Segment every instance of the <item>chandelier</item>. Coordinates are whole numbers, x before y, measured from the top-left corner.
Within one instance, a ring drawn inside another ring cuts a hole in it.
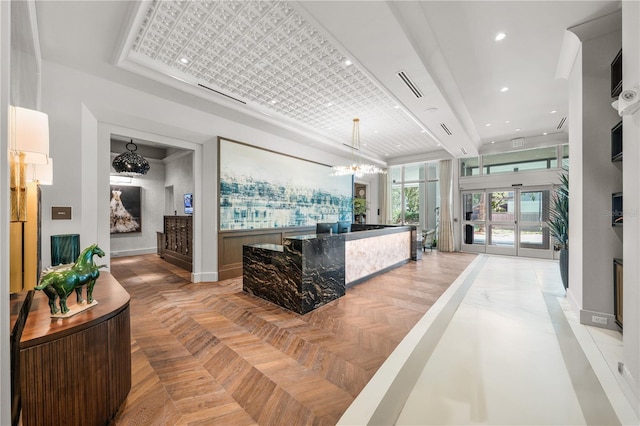
[[[133,176],[146,174],[150,168],[148,161],[143,157],[135,152],[137,149],[137,145],[131,140],[126,146],[127,151],[114,158],[112,165],[117,172],[123,175]],[[133,148],[129,147],[132,144]]]
[[[360,178],[367,174],[385,174],[386,170],[374,165],[363,163],[361,157],[360,148],[359,118],[353,118],[353,126],[351,148],[352,157],[353,157],[352,163],[346,166],[332,166],[332,175],[337,176],[342,176],[351,175]]]

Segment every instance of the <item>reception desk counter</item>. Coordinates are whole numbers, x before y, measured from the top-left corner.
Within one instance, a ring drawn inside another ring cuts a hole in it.
[[[416,258],[416,228],[411,226],[355,225],[352,232],[341,234],[317,234],[289,237],[284,239],[283,245],[267,244],[244,245],[243,250],[243,290],[297,313],[304,314],[344,295],[347,288]]]

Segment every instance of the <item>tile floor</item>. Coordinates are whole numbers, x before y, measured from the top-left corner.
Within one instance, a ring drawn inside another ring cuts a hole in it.
[[[557,262],[509,257],[480,255],[459,279],[459,301],[452,295],[443,295],[442,312],[453,304],[459,304],[423,362],[424,366],[397,418],[396,425],[458,425],[481,424],[536,425],[638,425],[638,419],[623,391],[624,384],[616,377],[617,362],[622,357],[622,339],[620,333],[581,325],[565,298],[559,275]],[[351,419],[362,417],[363,413],[357,413],[360,397],[375,400],[374,390],[365,388],[338,424],[349,424]],[[437,320],[422,324],[425,336]],[[448,291],[456,292],[455,282]],[[393,353],[387,362],[394,363]],[[370,384],[376,386],[375,375]]]

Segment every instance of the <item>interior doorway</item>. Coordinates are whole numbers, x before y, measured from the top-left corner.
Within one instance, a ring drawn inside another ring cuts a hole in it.
[[[499,188],[484,190],[462,191],[462,250],[494,254],[553,259],[553,248],[547,223],[549,204],[552,187],[535,187]]]
[[[353,215],[354,213],[353,222],[356,223],[367,223],[367,210],[369,204],[367,200],[368,187],[366,184],[358,183],[354,183],[354,208]]]
[[[170,186],[165,186],[165,207],[164,209],[165,215],[176,215],[177,211],[175,210],[174,195],[174,190],[173,185],[168,185]]]

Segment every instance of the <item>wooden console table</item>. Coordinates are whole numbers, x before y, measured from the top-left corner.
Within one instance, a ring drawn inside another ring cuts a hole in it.
[[[99,303],[93,308],[66,319],[51,319],[47,296],[41,292],[36,292],[20,341],[20,389],[23,425],[105,425],[112,419],[127,396],[131,388],[131,349],[129,295],[109,272],[102,272],[94,289],[94,297]],[[19,311],[20,297],[11,299],[12,323],[15,319],[13,313]],[[74,293],[69,300],[76,299]]]

